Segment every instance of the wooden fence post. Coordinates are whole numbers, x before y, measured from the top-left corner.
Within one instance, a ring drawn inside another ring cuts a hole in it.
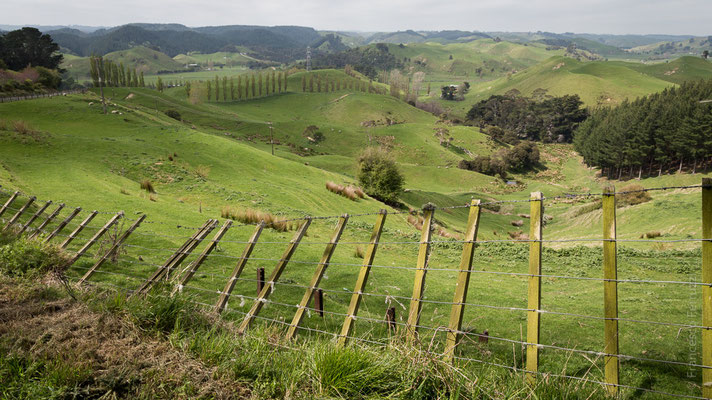
[[[304,222],[295,234],[281,258],[270,276],[269,280],[265,285],[257,297],[251,308],[238,328],[238,334],[244,334],[267,300],[272,291],[274,283],[277,281],[283,272],[300,243],[312,221],[312,218],[306,218]]]
[[[321,289],[317,289],[314,293],[313,295],[314,299],[314,307],[319,316],[323,318],[324,314],[323,297],[323,290]]]
[[[432,229],[432,221],[435,208],[432,204],[428,204],[423,208],[424,216],[424,221],[422,226],[421,239],[420,243],[412,297],[410,304],[406,328],[406,338],[408,343],[413,344],[418,340],[417,336],[420,314],[422,306],[422,297],[424,293],[429,254]]]
[[[50,241],[58,234],[80,213],[82,209],[80,207],[76,207],[69,216],[65,219],[45,238],[44,242],[47,243]]]
[[[22,227],[18,233],[18,236],[24,233],[35,220],[52,204],[52,200],[48,200],[47,202],[34,213]]]
[[[329,242],[326,247],[319,263],[313,275],[308,288],[306,290],[299,304],[287,333],[287,338],[291,339],[295,337],[304,314],[315,291],[318,287],[322,278],[325,273],[331,258],[336,248],[349,217],[346,213],[345,215],[341,216]],[[323,317],[323,310],[321,314]]]
[[[702,364],[706,367],[702,369],[702,395],[706,398],[712,398],[712,358],[712,321],[712,240],[712,207],[712,179],[708,178],[703,178],[702,183],[702,235],[703,239],[702,246],[702,281],[705,285],[702,286],[702,295],[703,299],[702,310],[702,325],[708,329],[702,329]]]
[[[179,291],[186,285],[211,252],[213,251],[232,224],[232,220],[226,220],[223,225],[196,260],[188,266],[188,269],[176,289]]]
[[[18,221],[21,216],[27,209],[36,199],[37,198],[33,196],[31,197],[30,197],[27,203],[21,207],[18,211],[9,221],[2,230],[3,232],[7,230],[14,224]]]
[[[347,343],[348,339],[352,332],[360,304],[370,271],[376,252],[387,214],[387,210],[381,209],[372,233],[368,247],[365,254],[363,263],[359,273],[355,288],[353,292],[347,314],[344,321],[338,342],[338,346],[343,346]]]
[[[93,220],[98,213],[95,209],[89,216],[87,216],[85,220],[81,222],[79,226],[65,239],[60,246],[60,248],[65,249],[84,228]]]
[[[388,328],[391,333],[395,333],[397,328],[396,323],[396,308],[394,307],[390,307],[387,309],[386,316],[386,321],[388,325]]]
[[[85,281],[113,254],[118,250],[121,245],[129,236],[141,223],[147,216],[143,214],[136,220],[110,248],[82,277],[77,283],[77,286],[80,286]]]
[[[615,187],[611,185],[605,188],[602,197],[603,219],[603,227],[604,299],[604,322],[605,344],[604,351],[605,379],[609,394],[617,396],[619,380],[619,368],[618,321],[617,280],[616,209]]]
[[[66,205],[62,203],[45,219],[29,237],[29,239],[33,239],[42,233],[45,227],[47,227],[57,216]]]
[[[216,304],[215,309],[216,313],[221,313],[224,309],[227,303],[231,293],[253,250],[266,223],[262,222],[257,225],[253,234],[249,240],[228,281]]]
[[[469,212],[468,220],[459,269],[456,287],[450,317],[446,341],[445,356],[447,361],[452,362],[454,358],[455,349],[458,344],[467,296],[473,260],[479,224],[480,211],[480,200],[472,200]]]
[[[543,196],[541,192],[533,192],[530,198],[529,269],[528,297],[527,328],[527,345],[526,368],[528,372],[526,374],[526,379],[529,384],[535,384],[537,380],[539,360],[540,319],[541,289],[542,248],[543,212]]]
[[[67,265],[67,268],[74,264],[88,249],[92,247],[95,242],[104,234],[123,216],[123,212],[119,212],[110,219],[102,228],[97,231],[95,235],[88,240],[77,252]]]
[[[171,267],[180,263],[183,259],[189,255],[198,243],[204,239],[214,227],[215,220],[209,218],[193,235],[170,256],[163,265],[160,266],[134,293],[145,293],[152,285],[163,277],[163,275],[169,276]]]
[[[256,271],[256,294],[257,296],[261,292],[264,287],[265,279],[265,268],[263,267],[258,267]]]
[[[9,207],[15,200],[19,195],[20,193],[19,191],[15,191],[8,199],[3,205],[0,209],[0,217],[4,214]]]

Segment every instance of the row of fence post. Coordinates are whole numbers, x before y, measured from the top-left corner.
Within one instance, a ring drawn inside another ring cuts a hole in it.
[[[34,99],[41,98],[46,98],[60,96],[67,94],[83,93],[86,92],[86,89],[79,89],[77,90],[61,91],[49,93],[35,94],[31,95],[19,96],[0,96],[0,103],[6,103],[18,101]]]
[[[619,386],[619,348],[617,278],[616,193],[613,185],[604,188],[602,199],[604,326],[604,374],[607,390],[612,395],[617,395]],[[530,198],[529,271],[527,317],[526,370],[525,377],[528,382],[535,383],[539,374],[540,320],[544,199],[541,192],[534,192]],[[706,178],[702,180],[702,327],[702,392],[704,398],[712,398],[712,179]],[[453,362],[456,348],[460,340],[464,312],[476,245],[480,218],[480,200],[473,200],[469,208],[469,213],[459,270],[446,337],[445,358]],[[423,209],[424,216],[412,295],[405,330],[407,341],[414,345],[418,338],[418,328],[428,265],[435,207],[427,204]],[[342,346],[346,344],[353,331],[359,308],[388,213],[382,209],[378,214],[337,343]],[[293,318],[288,331],[288,338],[295,338],[306,309],[313,298],[317,311],[323,310],[323,296],[319,286],[349,218],[344,214],[339,220]],[[311,218],[306,218],[294,235],[267,281],[258,276],[258,295],[239,327],[238,332],[244,333],[259,313],[311,224]],[[167,278],[217,225],[217,220],[209,220],[135,291],[144,294],[158,279]],[[215,306],[216,313],[224,310],[231,292],[259,238],[265,224],[260,222],[248,242]],[[188,267],[177,288],[184,286],[231,226],[231,221],[227,221],[197,259]],[[79,285],[87,280],[145,219],[144,215],[139,218],[80,280]],[[123,216],[122,212],[115,215],[84,244],[71,260],[70,266],[80,257]],[[7,229],[18,221],[36,199],[31,196],[3,229]],[[64,248],[96,215],[94,210],[69,236],[62,244]],[[386,320],[389,329],[395,329],[395,310],[388,309]],[[19,192],[15,192],[0,209],[0,217],[18,197]],[[81,209],[77,208],[47,239],[57,234]],[[46,226],[65,205],[61,204],[40,226]],[[40,214],[38,210],[23,227],[24,232]],[[41,208],[42,212],[51,205],[50,201]]]

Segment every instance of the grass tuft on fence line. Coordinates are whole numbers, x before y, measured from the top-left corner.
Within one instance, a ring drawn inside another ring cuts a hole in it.
[[[281,218],[270,213],[248,208],[249,209],[238,209],[231,206],[224,206],[221,211],[221,217],[238,221],[247,224],[257,224],[264,221],[267,228],[273,229],[279,232],[284,232],[296,229],[299,225],[294,221],[285,221]]]

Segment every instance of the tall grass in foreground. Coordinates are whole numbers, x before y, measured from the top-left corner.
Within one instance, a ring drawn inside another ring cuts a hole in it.
[[[476,364],[460,364],[454,367],[440,357],[422,348],[406,345],[403,338],[395,336],[389,345],[377,346],[355,342],[342,348],[329,338],[311,338],[295,341],[286,340],[281,329],[275,325],[257,325],[243,336],[236,335],[232,321],[204,313],[182,294],[171,298],[159,285],[146,297],[128,297],[116,292],[88,293],[86,299],[93,310],[119,315],[148,334],[166,340],[174,347],[191,355],[210,368],[214,368],[221,379],[248,383],[254,397],[260,399],[284,398],[399,399],[532,399],[605,399],[604,391],[600,386],[555,378],[547,378],[530,388],[519,373]]]

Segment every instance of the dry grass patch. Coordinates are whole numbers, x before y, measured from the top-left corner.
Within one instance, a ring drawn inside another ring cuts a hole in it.
[[[140,186],[141,189],[144,190],[149,193],[155,193],[155,190],[153,185],[151,181],[147,179],[145,179],[141,181]]]
[[[620,194],[616,194],[616,202],[618,206],[634,205],[641,204],[652,200],[651,195],[647,192],[643,186],[638,184],[631,184],[620,189]]]
[[[285,232],[290,230],[294,230],[299,226],[298,221],[285,221],[284,218],[276,216],[268,212],[252,209],[238,209],[231,206],[224,206],[221,211],[222,218],[232,219],[247,224],[257,224],[264,221],[266,227],[281,232]]]
[[[196,167],[195,172],[197,176],[203,179],[207,179],[211,169],[209,166],[203,165],[198,165],[200,166]]]
[[[355,186],[349,185],[340,185],[330,181],[326,182],[326,189],[333,193],[338,194],[350,199],[350,200],[355,201],[358,199],[363,199],[365,196],[365,194],[361,188]]]

